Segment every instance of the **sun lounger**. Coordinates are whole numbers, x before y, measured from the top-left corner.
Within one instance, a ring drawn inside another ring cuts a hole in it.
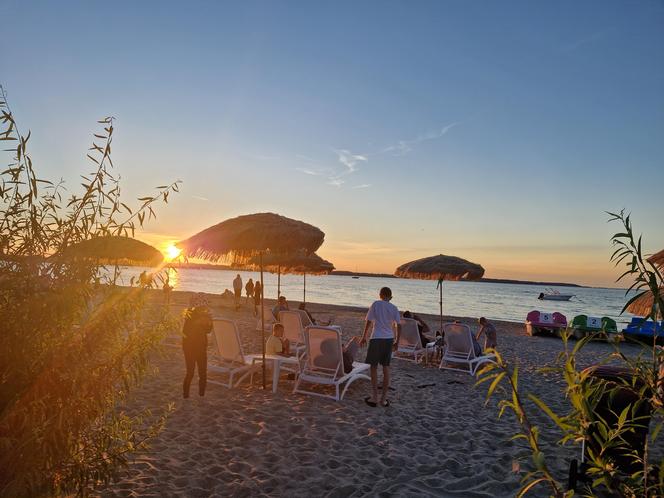
[[[296,311],[281,311],[279,314],[279,321],[284,327],[284,336],[290,343],[290,348],[292,352],[295,352],[298,357],[305,351],[304,334],[304,328],[302,324],[300,312]]]
[[[298,378],[293,392],[330,398],[338,401],[342,400],[349,386],[356,380],[360,379],[371,380],[367,373],[370,367],[365,363],[354,362],[352,372],[344,374],[341,334],[338,327],[320,327],[314,326],[306,328],[304,332],[306,348],[306,360],[303,369]],[[335,387],[335,396],[305,389],[301,386],[306,383]],[[346,384],[341,394],[339,387]]]
[[[217,380],[208,380],[209,383],[216,384],[231,388],[238,384],[248,375],[257,370],[257,366],[253,362],[253,355],[244,355],[237,327],[234,321],[226,319],[216,319],[213,321],[214,329],[214,340],[216,344],[216,354],[212,361],[208,366],[209,372],[215,372],[224,374],[228,374],[228,381],[224,382]],[[234,383],[234,377],[242,375],[237,382]]]
[[[399,338],[399,342],[397,350],[394,357],[402,360],[418,362],[422,356],[427,363],[427,348],[423,347],[418,328],[418,324],[416,320],[409,318],[403,318],[401,321],[401,333]]]
[[[265,331],[271,332],[272,326],[276,321],[271,309],[267,305],[262,308],[264,309]],[[261,311],[258,307],[256,318],[257,318],[256,328],[257,332],[262,330],[262,324]]]
[[[488,362],[493,362],[495,354],[476,355],[471,330],[467,325],[458,323],[449,323],[443,325],[444,336],[445,340],[445,346],[439,368],[444,369],[469,372],[468,373],[474,376],[481,365]],[[463,367],[461,369],[449,366],[450,364]]]

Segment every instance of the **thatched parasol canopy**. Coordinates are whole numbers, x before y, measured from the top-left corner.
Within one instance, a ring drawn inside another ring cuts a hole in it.
[[[658,266],[663,272],[664,270],[664,249],[660,251],[647,258],[647,262],[648,261],[654,265]]]
[[[62,251],[62,255],[68,257],[91,259],[95,259],[101,261],[127,261],[134,264],[139,264],[149,266],[155,266],[160,264],[163,259],[163,254],[158,250],[150,245],[133,238],[121,236],[103,236],[82,241],[67,247]]]
[[[653,293],[650,291],[646,291],[627,306],[626,311],[634,315],[644,317],[648,317],[651,315],[654,301]],[[664,310],[660,303],[658,310],[658,319],[662,319],[662,315]],[[664,287],[660,287],[660,296],[664,296]]]
[[[403,264],[396,269],[395,275],[404,278],[424,279],[435,280],[476,280],[482,277],[485,271],[481,265],[473,263],[458,257],[440,254],[439,255],[423,258]]]
[[[315,252],[321,245],[324,239],[324,233],[318,228],[303,222],[272,213],[260,213],[256,214],[245,215],[230,219],[208,228],[177,244],[185,256],[198,258],[213,261],[230,258],[238,262],[246,262],[252,257],[260,253],[287,254],[297,253],[302,251],[308,254]]]
[[[335,269],[333,264],[314,253],[308,254],[301,252],[293,254],[276,254],[270,253],[263,256],[263,266],[270,271],[279,271],[283,273],[300,274],[308,274],[321,275],[328,274]],[[258,266],[259,262],[258,257],[253,257],[249,263],[252,266]]]
[[[443,321],[443,308],[442,303],[443,287],[442,282],[445,280],[476,280],[481,278],[485,272],[484,268],[480,265],[455,256],[439,255],[423,258],[403,264],[396,269],[395,275],[404,278],[437,280],[440,294],[439,304],[440,306],[440,330],[442,333]]]
[[[263,266],[269,271],[278,273],[278,290],[277,295],[280,296],[280,277],[281,273],[299,274],[303,275],[303,302],[306,302],[306,274],[323,275],[328,274],[335,269],[333,264],[314,253],[311,254],[302,251],[292,254],[268,254],[263,257]],[[254,257],[249,261],[249,266],[254,268],[260,264],[259,257]]]

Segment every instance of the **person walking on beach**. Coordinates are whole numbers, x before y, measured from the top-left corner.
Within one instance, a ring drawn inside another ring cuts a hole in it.
[[[204,396],[206,387],[207,373],[207,334],[211,332],[213,328],[212,318],[208,309],[209,303],[204,294],[198,293],[191,296],[190,305],[184,312],[184,323],[182,332],[183,338],[182,343],[186,366],[186,374],[183,383],[183,398],[189,398],[190,385],[197,366],[199,382],[199,395]]]
[[[261,304],[262,289],[261,282],[257,280],[254,285],[254,315],[257,315],[258,311],[258,308]]]
[[[378,402],[378,363],[382,366],[383,377],[382,394],[379,404],[384,407],[390,406],[387,397],[390,383],[390,364],[392,353],[397,347],[401,331],[401,318],[397,307],[390,303],[392,292],[389,287],[382,287],[379,294],[380,300],[375,301],[368,310],[364,331],[360,343],[361,347],[366,344],[370,328],[372,329],[367,352],[366,363],[370,364],[371,370],[372,396],[364,399],[369,406],[376,407]],[[396,338],[394,333],[396,329]]]
[[[246,296],[247,302],[248,304],[250,300],[253,296],[254,292],[254,284],[252,278],[249,278],[249,279],[245,286]]]
[[[494,325],[489,322],[485,317],[479,318],[479,323],[480,327],[478,332],[475,337],[478,342],[482,334],[486,335],[485,336],[485,341],[484,348],[485,350],[489,348],[494,349],[497,347],[497,333]]]
[[[241,277],[238,273],[236,277],[233,281],[233,285],[235,300],[235,308],[239,310],[242,293],[243,285]]]

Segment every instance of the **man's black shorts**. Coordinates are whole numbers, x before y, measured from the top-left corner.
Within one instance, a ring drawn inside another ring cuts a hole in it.
[[[380,364],[384,366],[389,366],[390,364],[392,353],[393,339],[371,339],[369,342],[366,359],[366,362],[372,366],[376,366]]]

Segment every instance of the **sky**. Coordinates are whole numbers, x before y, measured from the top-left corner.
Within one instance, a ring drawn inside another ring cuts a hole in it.
[[[636,231],[643,234],[646,253],[664,248],[662,180],[664,176],[664,1],[524,1],[174,2],[36,2],[0,0],[4,45],[0,55],[0,79],[22,131],[31,129],[31,155],[41,177],[66,180],[72,191],[92,165],[84,158],[100,117],[115,116],[113,160],[128,200],[148,194],[158,185],[181,179],[181,189],[138,237],[161,248],[230,217],[257,212],[275,212],[319,226],[327,235],[319,254],[344,270],[391,273],[405,261],[440,253],[459,256],[484,265],[487,277],[577,282],[585,285],[614,286],[617,273],[610,262],[610,236],[621,228],[607,222],[607,211],[631,211]]]

